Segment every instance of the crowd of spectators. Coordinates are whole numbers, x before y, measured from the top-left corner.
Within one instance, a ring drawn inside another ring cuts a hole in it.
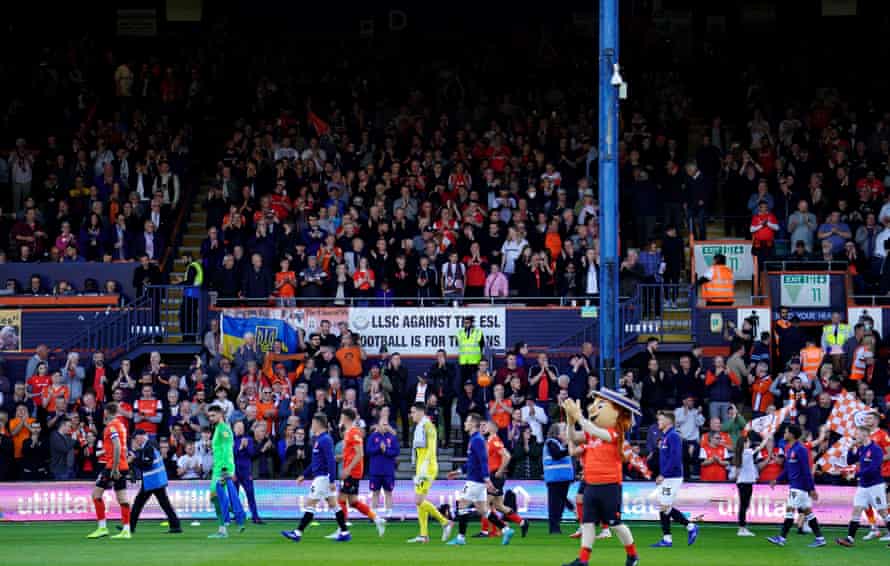
[[[144,256],[155,265],[164,259],[178,207],[187,197],[193,135],[190,119],[203,96],[200,68],[164,64],[154,56],[138,63],[108,53],[106,64],[89,67],[86,55],[73,54],[66,73],[53,74],[59,96],[52,104],[64,110],[65,119],[48,128],[46,136],[35,138],[37,129],[23,125],[19,137],[0,144],[0,263],[59,263],[135,261]],[[40,293],[97,292],[91,288],[76,289],[69,281],[42,280]],[[35,294],[30,281],[5,280],[8,289]]]

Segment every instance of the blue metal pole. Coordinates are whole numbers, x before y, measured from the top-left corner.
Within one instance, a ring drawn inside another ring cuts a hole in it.
[[[611,84],[614,64],[618,62],[619,33],[618,0],[600,0],[599,23],[599,68],[598,87],[599,99],[598,138],[599,156],[598,181],[600,204],[600,342],[601,383],[609,387],[616,387],[620,371],[620,362],[617,340],[620,322],[618,284],[618,141],[619,133],[618,88]]]

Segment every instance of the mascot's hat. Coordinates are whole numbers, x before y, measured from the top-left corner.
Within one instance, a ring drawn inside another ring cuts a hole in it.
[[[615,404],[624,408],[637,415],[641,415],[641,410],[639,404],[635,401],[608,388],[602,388],[594,393],[596,396],[601,397]]]

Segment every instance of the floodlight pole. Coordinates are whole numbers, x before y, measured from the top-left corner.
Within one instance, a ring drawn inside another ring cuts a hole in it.
[[[600,267],[599,280],[600,302],[599,314],[600,326],[599,352],[601,371],[601,384],[611,388],[616,387],[620,374],[620,363],[618,339],[620,320],[619,314],[618,271],[619,252],[618,245],[618,148],[619,125],[618,86],[611,84],[619,54],[619,27],[618,0],[599,0],[599,28],[598,127],[599,131],[598,146],[598,182],[600,206],[599,228],[600,246]]]

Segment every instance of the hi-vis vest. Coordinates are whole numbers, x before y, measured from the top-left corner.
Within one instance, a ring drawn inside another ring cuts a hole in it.
[[[482,334],[481,330],[477,328],[473,328],[468,337],[465,329],[461,329],[457,335],[459,350],[459,365],[477,365],[481,361],[482,355],[482,351],[480,345],[482,338]]]
[[[803,348],[800,352],[801,369],[810,379],[812,381],[818,378],[819,367],[821,366],[825,353],[820,347],[814,346]]]
[[[860,381],[865,378],[866,368],[866,353],[870,351],[864,346],[858,346],[854,353],[850,373],[850,380],[855,381]]]
[[[203,283],[203,267],[201,263],[197,261],[193,261],[187,266],[187,270],[193,268],[195,271],[195,276],[193,284],[185,289],[185,295],[191,297],[196,297],[200,295],[200,289]]]
[[[151,447],[154,457],[151,468],[142,472],[143,490],[148,491],[164,487],[168,484],[168,480],[163,460],[159,452],[155,448]]]
[[[560,459],[552,459],[550,452],[545,445],[543,453],[543,467],[545,483],[564,481],[573,481],[574,477],[574,470],[571,456],[567,455]],[[547,443],[554,443],[560,451],[566,449],[556,438],[547,439]]]
[[[836,333],[834,324],[828,324],[823,326],[822,341],[830,347],[835,347],[842,348],[850,334],[850,328],[848,324],[840,323],[837,325],[837,329]]]
[[[734,302],[734,282],[732,270],[724,265],[713,265],[711,268],[713,278],[702,286],[702,295],[707,302],[731,304]]]

